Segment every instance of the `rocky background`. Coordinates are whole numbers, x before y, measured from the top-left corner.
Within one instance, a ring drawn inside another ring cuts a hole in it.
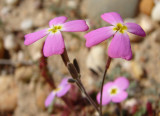
[[[130,34],[130,36],[134,58],[130,61],[126,61],[122,59],[113,59],[111,66],[108,72],[106,81],[114,80],[117,76],[126,76],[130,81],[130,86],[128,90],[129,95],[128,99],[121,103],[121,109],[115,104],[110,104],[104,107],[103,113],[107,116],[117,116],[121,113],[126,114],[123,116],[154,116],[154,113],[158,113],[160,109],[160,103],[159,99],[160,91],[160,17],[160,0],[0,0],[0,116],[51,116],[52,114],[55,116],[97,116],[97,115],[93,108],[79,91],[76,86],[73,86],[70,92],[66,95],[68,100],[72,101],[72,106],[66,106],[63,100],[58,97],[55,101],[56,105],[52,108],[46,109],[44,105],[44,101],[52,89],[45,81],[39,65],[41,62],[40,58],[42,57],[41,51],[44,39],[41,40],[29,46],[25,46],[23,43],[25,34],[47,27],[49,20],[55,17],[65,15],[71,20],[78,19],[85,19],[90,26],[90,31],[92,30],[108,24],[101,19],[100,15],[105,12],[115,11],[121,14],[125,22],[134,22],[142,26],[148,36],[144,38]],[[107,48],[108,44],[111,39],[96,46],[89,49],[85,47],[85,40],[83,36],[87,32],[73,33],[65,33],[64,31],[63,35],[69,55],[69,56],[72,61],[75,57],[78,60],[82,74],[82,80],[86,89],[95,100],[96,94],[99,90],[107,55]],[[64,76],[70,76],[62,61],[60,55],[52,56],[47,59],[48,63],[47,68],[48,68],[48,72],[54,80],[57,85]],[[71,107],[71,112],[67,112],[67,107]],[[59,105],[64,106],[62,109]]]

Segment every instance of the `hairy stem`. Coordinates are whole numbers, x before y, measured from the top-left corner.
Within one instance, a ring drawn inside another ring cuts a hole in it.
[[[80,79],[77,79],[79,84],[83,91],[83,92],[88,100],[94,107],[97,111],[98,112],[100,113],[97,105],[90,96],[89,96],[84,87],[83,84],[82,84]]]
[[[70,62],[66,49],[65,49],[63,54],[61,54],[61,57],[66,67],[67,66],[68,66],[68,70],[70,73],[73,79],[77,80],[76,81],[77,86],[78,86],[82,93],[84,93],[89,102],[90,102],[99,114],[100,114],[100,111],[97,105],[90,96],[89,96],[84,87],[83,84],[82,85],[79,75],[81,75],[77,72],[80,72],[76,70],[76,66],[75,68],[74,65],[71,63]]]
[[[105,70],[103,75],[101,87],[101,90],[100,95],[101,93],[100,98],[100,112],[101,116],[102,116],[102,103],[103,89],[104,83],[107,71],[109,67],[111,62],[111,58],[109,56],[106,64],[105,69]]]

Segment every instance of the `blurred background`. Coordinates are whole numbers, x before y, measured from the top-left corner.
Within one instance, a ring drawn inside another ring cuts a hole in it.
[[[118,105],[111,103],[104,107],[103,113],[107,116],[119,116],[122,112],[124,116],[154,116],[154,113],[158,113],[160,109],[160,96],[160,39],[160,0],[0,0],[0,116],[49,116],[53,114],[56,116],[98,116],[94,109],[80,92],[76,86],[73,86],[69,93],[65,96],[63,100],[61,98],[57,98],[54,105],[50,109],[45,108],[44,103],[45,99],[52,89],[44,79],[40,65],[44,63],[41,52],[42,46],[44,42],[44,38],[29,46],[24,46],[24,35],[46,27],[48,27],[48,22],[55,17],[60,16],[64,16],[68,17],[68,20],[85,19],[90,27],[88,31],[105,26],[110,25],[99,18],[102,13],[115,11],[121,14],[125,22],[133,22],[139,24],[146,31],[147,36],[143,38],[135,35],[129,34],[132,46],[133,58],[131,61],[126,61],[122,59],[113,59],[105,82],[114,80],[117,76],[124,76],[128,78],[130,82],[130,86],[128,90],[129,95],[127,100]],[[68,33],[64,31],[63,35],[68,53],[71,60],[75,58],[78,60],[81,70],[82,77],[81,78],[87,91],[92,97],[95,100],[97,92],[99,92],[101,80],[107,56],[107,47],[110,39],[90,49],[86,48],[84,36],[87,32]],[[58,85],[63,77],[70,76],[62,61],[60,55],[54,55],[45,60],[49,63],[44,65],[47,69],[46,73],[53,79],[56,85]],[[67,106],[64,102],[65,98],[71,101],[71,106]],[[71,111],[65,107],[72,107]]]

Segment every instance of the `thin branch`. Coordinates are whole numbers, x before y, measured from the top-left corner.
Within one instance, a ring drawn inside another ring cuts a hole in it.
[[[108,58],[105,69],[102,80],[101,89],[100,95],[101,93],[100,98],[100,112],[101,116],[102,116],[102,103],[103,89],[104,83],[107,71],[109,67],[111,62],[111,58],[109,56]]]

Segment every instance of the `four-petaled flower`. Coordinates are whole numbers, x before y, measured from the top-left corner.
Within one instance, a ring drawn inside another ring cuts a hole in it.
[[[25,39],[24,43],[25,45],[29,45],[42,38],[47,35],[48,35],[45,42],[43,50],[44,56],[48,57],[49,56],[56,54],[62,54],[64,51],[65,46],[64,41],[62,35],[60,31],[73,32],[79,32],[88,30],[88,26],[85,21],[86,20],[77,20],[66,22],[65,22],[67,19],[67,17],[63,16],[59,16],[61,17],[57,17],[51,20],[50,19],[49,26],[51,28],[48,28],[32,33],[25,35]]]
[[[113,82],[108,82],[108,83],[104,85],[102,100],[102,105],[105,105],[112,101],[112,102],[117,103],[118,103],[126,99],[128,95],[128,94],[125,90],[127,89],[129,85],[129,81],[124,77],[120,77],[118,78]],[[97,100],[99,104],[100,102],[100,91],[97,96]]]
[[[45,102],[45,106],[47,107],[50,106],[55,97],[55,96],[60,97],[64,96],[69,90],[71,88],[71,84],[69,83],[68,82],[68,78],[64,78],[61,82],[59,86],[50,93]]]
[[[132,58],[132,54],[129,37],[127,33],[128,32],[144,37],[145,35],[145,33],[142,28],[138,25],[134,23],[124,23],[122,18],[121,18],[120,14],[119,14],[115,12],[111,12],[109,13],[105,13],[101,15],[101,18],[105,21],[109,23],[114,26],[103,27],[95,30],[94,30],[90,32],[85,35],[86,41],[86,45],[87,47],[91,47],[98,44],[107,39],[111,37],[112,36],[114,36],[109,46],[108,51],[108,55],[112,58],[122,58],[128,60],[129,60]]]

